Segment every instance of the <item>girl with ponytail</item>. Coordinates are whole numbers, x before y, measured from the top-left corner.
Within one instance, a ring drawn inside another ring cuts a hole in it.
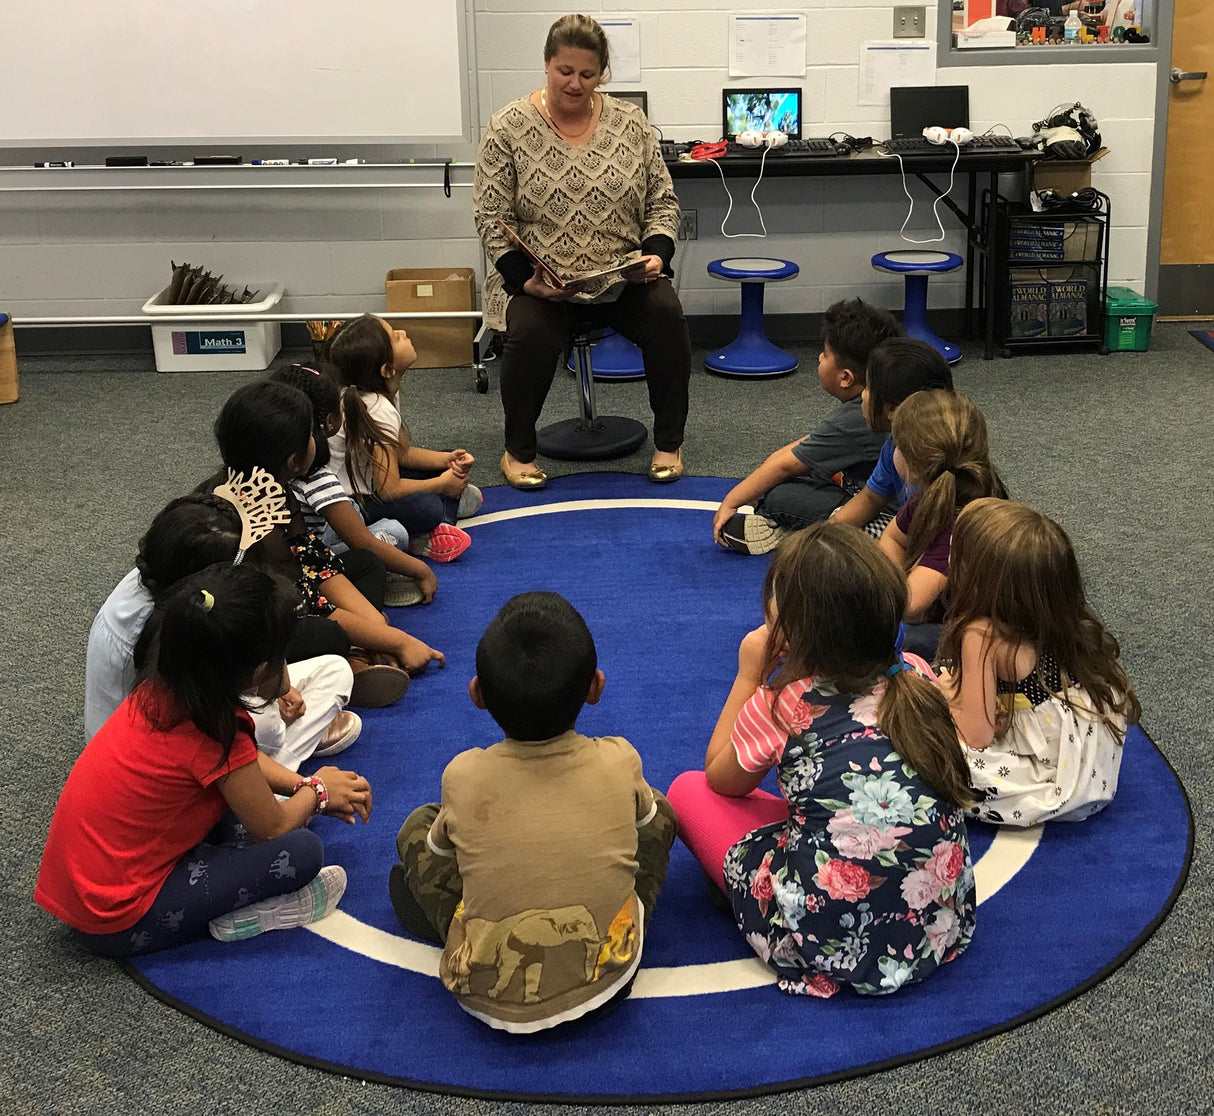
[[[881,535],[880,548],[906,573],[908,590],[906,648],[930,660],[935,656],[943,615],[942,594],[948,582],[950,539],[957,513],[974,499],[1007,495],[989,459],[989,442],[986,421],[977,406],[965,396],[950,391],[934,390],[915,393],[902,404],[893,417],[894,467],[914,493]]]
[[[885,994],[925,979],[968,947],[975,923],[975,894],[964,812],[973,800],[968,771],[945,700],[921,659],[903,655],[897,644],[907,598],[906,579],[871,538],[845,524],[824,522],[790,535],[777,552],[764,585],[765,623],[742,639],[737,676],[712,734],[703,771],[680,774],[667,794],[678,818],[679,832],[716,886],[727,893],[740,928],[755,952],[776,972],[783,992],[830,997],[844,984],[863,994]],[[782,799],[757,789],[768,770],[776,767]]]
[[[321,839],[305,826],[314,815],[323,813],[349,823],[369,818],[372,790],[363,776],[327,765],[305,778],[257,751],[250,712],[282,697],[290,685],[283,656],[296,622],[297,595],[290,583],[251,564],[223,562],[181,579],[166,593],[137,686],[89,741],[70,772],[52,817],[35,890],[37,903],[72,929],[85,947],[102,956],[125,957],[163,949],[206,935],[229,942],[320,920],[335,908],[347,884],[342,867],[325,864]]]

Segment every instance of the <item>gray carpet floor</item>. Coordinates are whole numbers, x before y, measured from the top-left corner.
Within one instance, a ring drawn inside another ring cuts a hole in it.
[[[1177,769],[1193,801],[1197,850],[1187,889],[1161,929],[1120,971],[1079,998],[1023,1028],[918,1064],[781,1098],[646,1109],[743,1116],[790,1108],[808,1114],[1209,1112],[1214,1110],[1214,959],[1211,853],[1214,790],[1209,705],[1214,596],[1211,592],[1214,356],[1179,325],[1159,323],[1147,354],[1025,356],[985,363],[971,346],[956,372],[957,386],[979,402],[991,424],[994,456],[1013,494],[1057,517],[1075,540],[1091,597],[1118,638],[1143,703],[1143,724]],[[136,542],[157,509],[208,473],[217,461],[209,428],[224,398],[251,374],[156,374],[149,356],[22,359],[20,404],[0,408],[0,516],[7,525],[9,558],[0,599],[0,750],[10,758],[0,775],[8,836],[1,880],[6,944],[0,994],[0,1110],[24,1113],[467,1113],[580,1112],[582,1108],[477,1102],[367,1084],[286,1063],[219,1034],[150,998],[110,963],[90,958],[31,900],[38,860],[55,798],[82,743],[82,687],[86,634],[94,611],[131,564]],[[830,405],[813,374],[816,346],[804,347],[801,372],[773,382],[732,382],[695,371],[685,459],[692,474],[740,477],[777,446],[809,430]],[[479,459],[474,481],[497,484],[501,415],[496,393],[477,395],[470,369],[416,371],[406,377],[402,404],[419,445],[464,445]],[[599,410],[648,418],[643,383],[601,387]],[[565,418],[575,410],[573,380],[560,377],[544,418]],[[641,472],[649,460],[649,446],[629,459],[601,467]],[[813,1004],[806,1003],[806,1031],[788,1041],[813,1041]],[[1124,849],[1151,872],[1151,848]],[[586,468],[556,464],[554,475]],[[711,546],[707,515],[701,541]]]

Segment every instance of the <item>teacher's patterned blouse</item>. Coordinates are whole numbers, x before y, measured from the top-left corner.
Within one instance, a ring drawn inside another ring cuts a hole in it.
[[[741,766],[753,772],[776,766],[780,788],[789,805],[789,820],[758,829],[728,850],[724,875],[739,927],[753,949],[779,976],[779,987],[787,993],[830,996],[845,984],[864,994],[886,994],[925,978],[968,947],[975,925],[974,879],[963,811],[941,800],[876,727],[876,712],[885,681],[865,695],[841,694],[832,684],[803,679],[784,688],[773,720],[769,690],[761,688],[741,711],[731,739]]]
[[[657,235],[677,237],[679,205],[652,129],[638,106],[603,95],[599,121],[589,141],[573,146],[560,137],[526,97],[515,100],[490,118],[477,154],[473,199],[476,226],[491,265],[513,247],[495,223],[500,217],[562,275],[576,275],[611,267],[639,254],[644,239]],[[493,329],[504,330],[508,297],[497,269],[490,266],[485,280],[484,321]],[[578,301],[610,301],[617,296],[624,281],[614,275],[588,284]]]

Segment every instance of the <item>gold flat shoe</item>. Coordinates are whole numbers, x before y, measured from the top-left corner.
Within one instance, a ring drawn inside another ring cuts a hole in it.
[[[548,477],[542,470],[531,473],[512,472],[508,467],[508,454],[504,453],[501,459],[500,466],[503,475],[508,484],[516,489],[526,491],[539,489],[546,486]]]
[[[684,467],[680,449],[678,453],[679,459],[675,465],[660,465],[652,462],[648,471],[648,479],[652,482],[660,484],[671,483],[683,477]]]

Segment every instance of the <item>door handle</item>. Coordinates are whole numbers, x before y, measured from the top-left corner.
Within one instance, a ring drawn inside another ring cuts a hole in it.
[[[1183,81],[1189,81],[1204,80],[1207,76],[1207,71],[1195,71],[1185,72],[1178,68],[1172,68],[1170,75],[1170,81],[1173,83],[1179,83]]]

